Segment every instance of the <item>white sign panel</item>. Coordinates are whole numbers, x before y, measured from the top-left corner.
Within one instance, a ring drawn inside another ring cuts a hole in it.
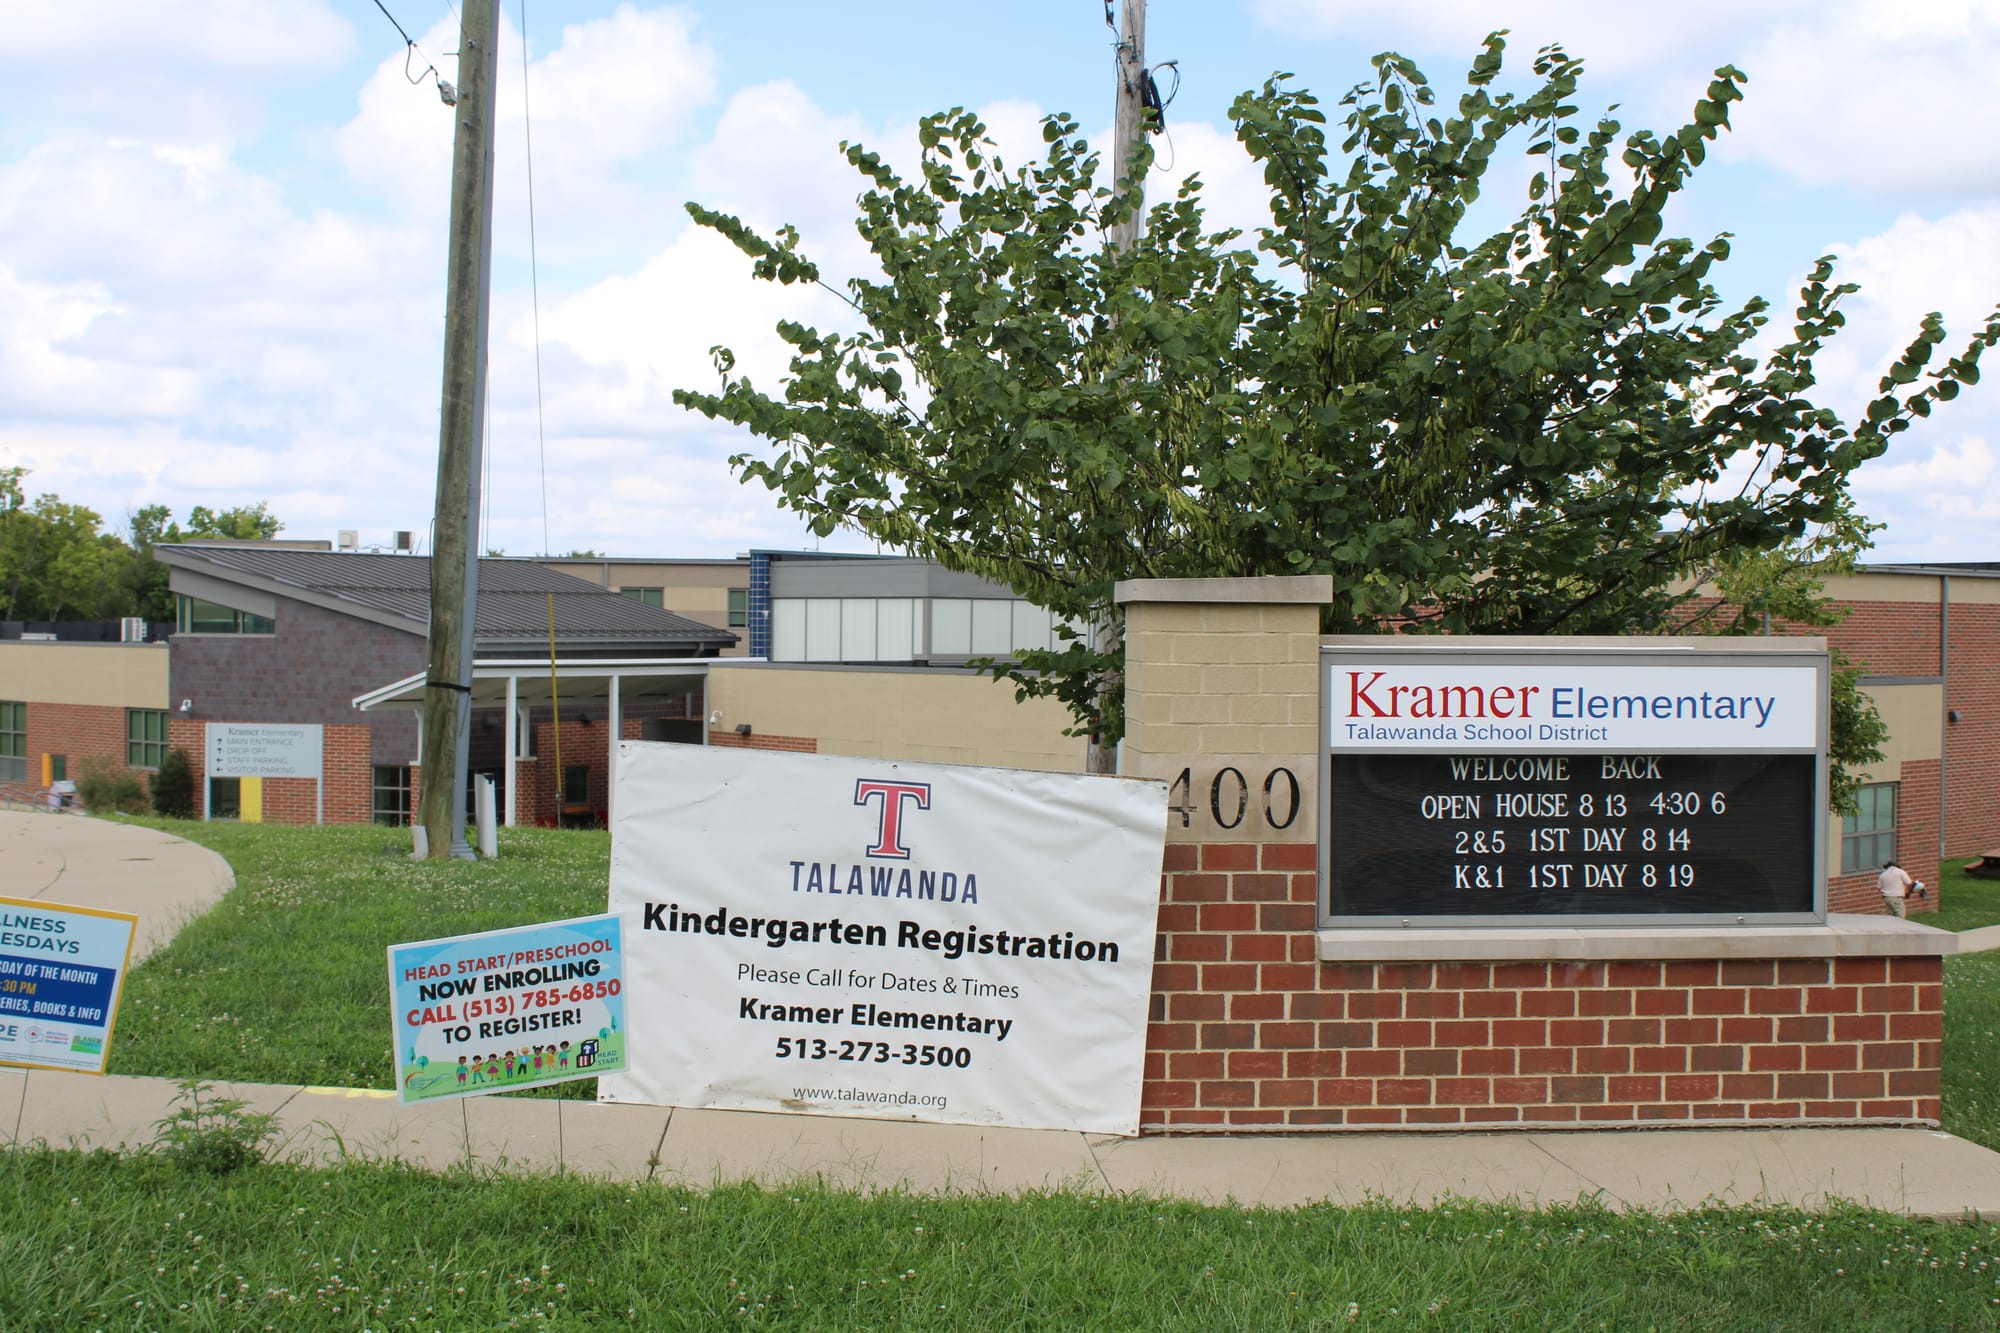
[[[625,918],[626,976],[633,1013],[646,1016],[645,1040],[632,1048],[630,1074],[600,1079],[602,1100],[1136,1134],[1166,815],[1164,785],[1130,780],[624,741],[619,749],[609,908]]]
[[[1369,662],[1358,655],[1329,654],[1325,689],[1332,750],[1351,752],[1564,752],[1624,750],[1639,752],[1812,752],[1818,745],[1821,682],[1813,666],[1731,666],[1711,662],[1687,665],[1536,662],[1532,664]]]
[[[317,724],[282,725],[207,723],[205,736],[206,776],[220,778],[318,778],[322,777],[323,727]]]

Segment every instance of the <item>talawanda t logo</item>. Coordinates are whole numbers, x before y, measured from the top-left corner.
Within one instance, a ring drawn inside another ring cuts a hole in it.
[[[931,802],[931,786],[927,783],[906,783],[880,780],[862,779],[857,781],[854,804],[863,807],[876,797],[882,798],[876,842],[864,853],[870,857],[892,859],[910,859],[911,852],[902,844],[902,822],[905,802],[914,802],[917,810],[928,810]]]

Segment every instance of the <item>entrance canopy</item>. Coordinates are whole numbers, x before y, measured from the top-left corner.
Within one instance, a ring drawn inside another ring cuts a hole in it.
[[[624,702],[700,692],[704,689],[709,663],[699,659],[584,659],[567,661],[557,658],[553,683],[548,661],[475,661],[471,695],[472,707],[544,707],[557,699],[563,704],[608,703],[616,697]],[[421,672],[355,697],[352,705],[365,712],[378,709],[422,711],[426,676]]]
[[[698,659],[579,659],[566,661],[558,657],[553,665],[528,659],[475,661],[470,696],[472,707],[505,709],[505,753],[512,759],[523,758],[524,710],[557,702],[564,708],[596,704],[608,715],[610,737],[622,735],[623,705],[629,701],[688,695],[703,696],[709,663]],[[418,673],[353,698],[353,706],[363,711],[382,710],[423,711],[426,673]],[[516,786],[510,775],[505,787],[504,823],[513,827],[517,818]],[[616,806],[617,764],[613,763],[608,774],[607,808]]]

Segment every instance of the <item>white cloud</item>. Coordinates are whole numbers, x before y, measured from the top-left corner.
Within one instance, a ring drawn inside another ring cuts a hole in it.
[[[1751,75],[1750,97],[1724,154],[1767,162],[1801,182],[1889,194],[1918,188],[1963,196],[1991,196],[2000,191],[2000,107],[1991,96],[1994,70],[2000,63],[2000,4],[1992,0],[1935,0],[1919,6],[1896,0],[1845,0],[1770,29],[1741,63]]]
[[[1613,100],[1626,103],[1625,123],[1667,129],[1680,125],[1716,67],[1732,63],[1749,75],[1745,96],[1717,150],[1726,159],[1767,163],[1797,181],[1883,194],[1920,188],[1971,197],[2000,192],[2000,105],[1990,96],[1993,70],[2000,62],[2000,0],[1764,0],[1687,0],[1671,7],[1605,4],[1598,0],[1523,0],[1500,11],[1487,0],[1431,0],[1423,5],[1357,6],[1342,0],[1254,0],[1253,11],[1267,26],[1299,36],[1403,51],[1419,58],[1430,76],[1452,87],[1489,29],[1509,28],[1509,70],[1525,76],[1529,51],[1556,39],[1587,64],[1581,103],[1587,113]]]
[[[532,128],[536,240],[543,261],[600,253],[605,245],[660,233],[645,221],[657,216],[673,229],[676,201],[657,184],[682,172],[674,151],[693,131],[698,112],[715,98],[715,54],[694,37],[694,16],[676,7],[643,11],[622,4],[608,17],[564,27],[554,51],[531,60],[524,94],[520,32],[503,21],[497,72],[494,202],[496,251],[525,257],[527,246],[528,132]],[[441,230],[449,198],[454,117],[428,84],[412,88],[398,56],[381,62],[359,92],[357,113],[334,137],[334,154],[356,182],[400,211]],[[428,51],[458,44],[452,24],[442,22],[419,39]],[[455,62],[444,62],[445,76],[457,81]]]
[[[234,138],[260,121],[264,100],[273,87],[337,68],[354,47],[355,33],[348,21],[319,0],[87,0],[73,3],[5,5],[5,38],[0,43],[0,78],[7,88],[10,118],[127,134],[137,131],[169,137]]]
[[[1555,41],[1593,68],[1610,73],[1657,70],[1665,63],[1710,68],[1727,61],[1745,33],[1784,13],[1817,11],[1815,0],[1766,0],[1755,6],[1736,0],[1685,0],[1671,7],[1607,4],[1600,0],[1518,0],[1502,8],[1486,0],[1426,0],[1423,4],[1357,5],[1347,0],[1253,0],[1252,10],[1263,24],[1297,36],[1348,41],[1379,49],[1404,49],[1410,55],[1442,50],[1467,67],[1488,32],[1508,29],[1509,62],[1526,69],[1530,52]],[[1425,68],[1433,79],[1460,71]]]

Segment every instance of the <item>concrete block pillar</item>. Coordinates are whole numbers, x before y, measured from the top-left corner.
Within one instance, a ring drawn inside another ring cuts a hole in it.
[[[1169,842],[1314,844],[1319,724],[1320,611],[1334,595],[1331,576],[1122,581],[1115,590],[1125,615],[1127,727],[1123,771],[1170,783]]]

